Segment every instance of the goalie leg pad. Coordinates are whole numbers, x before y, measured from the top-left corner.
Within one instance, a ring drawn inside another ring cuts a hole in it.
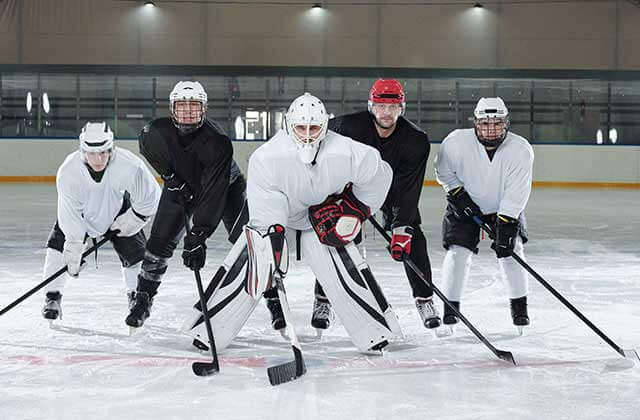
[[[402,335],[397,319],[392,309],[388,304],[365,262],[354,244],[349,244],[344,248],[333,248],[322,245],[314,231],[309,230],[302,233],[302,240],[303,255],[321,284],[336,313],[345,327],[351,338],[360,351],[367,352],[373,347],[386,341],[390,341]]]
[[[529,290],[527,271],[511,257],[497,259],[499,264],[502,276],[505,281],[509,295],[512,299],[528,295]],[[513,251],[525,261],[526,261],[524,253],[523,240],[518,236]]]
[[[275,274],[280,278],[285,278],[288,268],[288,250],[284,227],[280,225],[272,225],[264,235],[256,229],[249,226],[245,226],[246,242],[249,254],[248,271],[247,293],[252,296],[257,300],[261,297],[264,292],[272,287],[272,282]]]
[[[248,256],[245,236],[240,236],[205,291],[205,297],[208,297],[207,308],[214,334],[217,350],[221,351],[226,348],[237,335],[255,308],[259,301],[246,292]],[[199,302],[194,305],[191,315],[183,324],[182,331],[206,344],[207,340],[207,335]]]
[[[470,273],[473,251],[458,245],[451,245],[445,255],[442,268],[443,288],[443,294],[450,300],[460,302],[463,291]]]

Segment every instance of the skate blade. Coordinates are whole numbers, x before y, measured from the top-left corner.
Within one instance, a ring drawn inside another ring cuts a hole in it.
[[[129,335],[130,337],[136,334],[136,333],[138,329],[137,327],[133,327],[129,326]]]
[[[443,325],[435,330],[434,332],[437,338],[446,338],[454,336],[456,331],[456,326],[455,324],[453,325]]]
[[[57,320],[53,320],[49,319],[48,322],[48,324],[50,329],[54,329],[55,325],[55,321]]]
[[[516,327],[516,331],[518,336],[521,337],[526,335],[525,330],[525,326],[514,326]]]
[[[319,328],[316,328],[316,335],[315,339],[318,341],[321,341],[323,334],[324,330]]]

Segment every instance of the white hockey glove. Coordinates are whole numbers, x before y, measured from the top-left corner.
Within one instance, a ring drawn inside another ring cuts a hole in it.
[[[113,223],[110,228],[112,231],[119,230],[118,237],[129,237],[134,235],[140,231],[144,226],[147,222],[147,218],[143,219],[138,216],[133,210],[134,209],[130,207],[126,212],[118,216]]]
[[[85,247],[84,241],[74,241],[68,240],[64,242],[63,253],[63,260],[67,267],[67,272],[72,276],[77,277],[81,269],[82,257]]]

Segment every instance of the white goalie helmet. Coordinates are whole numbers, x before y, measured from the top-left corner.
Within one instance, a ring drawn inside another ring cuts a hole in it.
[[[497,147],[504,141],[507,135],[509,127],[509,115],[508,110],[503,100],[499,97],[481,98],[478,102],[474,111],[474,125],[476,136],[479,142],[486,147]]]
[[[196,130],[204,123],[207,107],[208,98],[206,92],[201,84],[196,81],[179,81],[174,87],[169,95],[170,107],[170,115],[175,126],[183,133],[188,133]],[[195,109],[191,108],[182,108],[182,104],[177,110],[176,105],[177,102],[191,103],[197,103],[201,105]]]
[[[304,164],[312,163],[316,157],[321,142],[326,137],[329,118],[324,105],[320,99],[308,93],[304,93],[292,102],[285,116],[286,121],[285,126],[286,131],[295,142],[298,152],[298,156]]]

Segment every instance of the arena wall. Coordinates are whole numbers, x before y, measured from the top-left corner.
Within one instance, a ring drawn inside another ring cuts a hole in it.
[[[534,174],[535,186],[584,187],[612,187],[640,189],[640,146],[574,145],[533,145],[535,153]],[[0,182],[53,182],[57,168],[68,154],[77,149],[77,139],[21,139],[0,139]],[[262,142],[256,141],[234,141],[234,157],[245,174],[249,156]],[[432,147],[424,183],[429,185],[434,183],[433,161],[440,144],[434,143]],[[137,142],[133,140],[117,140],[116,145],[137,152]]]

